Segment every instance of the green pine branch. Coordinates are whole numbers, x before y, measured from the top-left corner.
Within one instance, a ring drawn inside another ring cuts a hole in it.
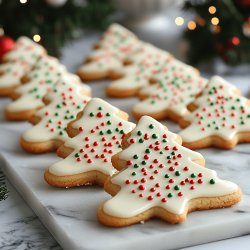
[[[189,12],[192,12],[196,17],[196,19],[200,18],[204,20],[204,25],[200,26],[198,23],[196,30],[185,30],[184,36],[188,41],[190,45],[190,48],[187,55],[190,63],[197,64],[203,61],[209,60],[215,57],[221,57],[227,64],[234,65],[245,63],[250,63],[250,38],[243,33],[243,24],[246,22],[249,15],[247,11],[239,4],[241,3],[234,0],[215,0],[211,1],[207,0],[202,1],[194,0],[185,1],[184,9]],[[211,22],[211,17],[215,17],[219,18],[219,24],[220,32],[214,32]],[[216,7],[216,13],[211,15],[207,9],[212,5]],[[239,38],[240,42],[239,44],[235,45],[231,42],[233,37]]]
[[[41,42],[47,49],[51,55],[58,55],[62,46],[68,41],[80,36],[84,29],[104,29],[111,23],[111,15],[114,10],[114,5],[112,0],[88,0],[82,1],[68,0],[62,7],[54,7],[47,4],[45,0],[36,0],[28,1],[24,5],[17,1],[2,0],[0,3],[0,25],[5,29],[5,34],[14,38],[15,39],[22,35],[25,35],[32,38],[34,34],[38,34],[42,37]]]

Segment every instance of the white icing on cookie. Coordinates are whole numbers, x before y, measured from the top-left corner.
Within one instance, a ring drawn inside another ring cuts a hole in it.
[[[30,39],[27,37],[21,37],[19,38],[18,38],[13,48],[7,53],[3,56],[3,61],[8,62],[12,62],[19,61],[27,63],[28,65],[32,67],[34,63],[38,58],[40,56],[46,53],[44,48],[40,45],[34,42]]]
[[[128,30],[124,27],[118,24],[112,24],[105,33],[104,33],[102,38],[98,43],[99,48],[95,50],[93,50],[89,57],[92,59],[98,58],[101,56],[105,55],[110,54],[119,59],[122,60],[127,56],[134,52],[139,48],[140,44],[140,43],[137,37],[132,32]]]
[[[200,97],[195,100],[194,104],[199,107],[195,111],[183,118],[191,123],[188,127],[179,133],[183,138],[184,141],[188,142],[200,140],[212,136],[218,136],[226,140],[232,140],[239,132],[248,132],[250,128],[250,105],[249,100],[236,94],[237,90],[234,86],[217,76],[211,78],[207,86]]]
[[[174,214],[181,214],[185,213],[189,201],[196,198],[211,197],[216,197],[228,195],[238,190],[238,186],[231,182],[222,180],[218,178],[215,171],[202,167],[192,160],[203,159],[200,154],[185,148],[176,142],[176,135],[167,131],[164,126],[150,117],[144,116],[140,120],[128,139],[129,147],[118,154],[120,159],[127,161],[127,168],[111,178],[111,182],[121,187],[120,191],[110,200],[105,203],[103,208],[105,213],[115,217],[126,218],[138,215],[154,207],[161,207]]]
[[[20,64],[20,62],[6,62],[8,63],[1,64],[0,67],[0,88],[6,88],[15,86],[20,84],[20,80],[30,69],[30,67],[28,65],[24,64]]]
[[[31,70],[31,69],[35,64],[39,58],[41,56],[45,54],[45,51],[43,47],[33,42],[29,39],[25,37],[20,37],[17,41],[13,49],[9,52],[5,54],[3,60],[5,63],[0,66],[0,88],[6,88],[15,86],[20,84],[20,79]]]
[[[118,91],[121,90],[134,89],[138,89],[145,86],[149,84],[150,79],[154,78],[160,71],[163,66],[169,61],[172,56],[168,53],[149,44],[143,43],[142,48],[125,60],[132,61],[132,65],[127,66],[123,68],[123,74],[124,76],[120,79],[111,82],[108,89],[113,89]]]
[[[57,59],[52,57],[46,56],[42,56],[39,60],[32,71],[30,71],[27,75],[29,82],[18,87],[15,90],[16,93],[22,95],[18,99],[9,104],[6,109],[10,111],[18,112],[23,111],[39,108],[45,106],[42,100],[46,93],[52,89],[57,82],[62,76],[64,74],[66,74],[66,70],[65,66],[61,65]]]
[[[76,137],[68,139],[64,145],[75,150],[65,159],[56,163],[49,167],[49,172],[55,175],[60,176],[70,175],[89,172],[87,171],[98,171],[106,175],[112,175],[115,171],[111,162],[111,156],[121,150],[120,145],[123,137],[134,128],[135,125],[122,119],[118,116],[119,110],[113,106],[102,100],[94,97],[86,106],[83,111],[83,115],[80,119],[73,123],[73,127],[79,129],[80,133]]]
[[[123,65],[123,64],[120,60],[116,58],[111,55],[107,55],[100,57],[79,67],[78,71],[84,73],[90,74],[101,73],[112,72],[110,71],[118,72],[122,71]]]
[[[102,39],[98,42],[98,49],[93,50],[88,57],[92,61],[82,66],[81,65],[78,71],[85,73],[94,73],[112,71],[118,71],[122,70],[123,64],[124,59],[139,49],[141,44],[137,37],[131,32],[125,28],[118,24],[112,24],[108,29],[103,35]]]
[[[167,111],[173,112],[179,116],[183,116],[188,113],[187,106],[189,103],[193,102],[197,94],[201,92],[205,86],[208,81],[201,77],[197,74],[195,69],[190,66],[183,63],[173,58],[170,58],[169,62],[155,78],[158,82],[150,86],[144,88],[140,91],[139,95],[146,97],[146,99],[140,102],[133,107],[133,111],[136,113],[141,114],[153,115],[154,113],[165,112],[167,117]]]
[[[27,141],[34,142],[43,142],[52,140],[56,140],[65,141],[68,137],[66,130],[68,123],[76,118],[77,113],[81,111],[85,106],[90,99],[88,96],[83,95],[84,89],[80,83],[79,78],[74,75],[68,74],[56,84],[56,85],[45,97],[46,101],[47,100],[51,102],[46,106],[35,113],[35,116],[40,117],[41,121],[23,134],[22,138]]]

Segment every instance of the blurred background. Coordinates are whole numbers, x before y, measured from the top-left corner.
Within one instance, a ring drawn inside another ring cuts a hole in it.
[[[119,22],[134,31],[140,38],[172,53],[178,58],[215,73],[236,72],[249,71],[250,55],[250,0],[191,0],[187,1],[181,0],[59,0],[0,0],[0,58],[13,44],[13,40],[22,35],[28,36],[36,42],[43,44],[51,55],[60,56],[65,45],[88,37],[89,33],[98,30],[103,31],[111,22]]]

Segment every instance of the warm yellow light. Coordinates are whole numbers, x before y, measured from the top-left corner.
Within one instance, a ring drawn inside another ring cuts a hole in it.
[[[23,4],[27,3],[27,0],[19,0],[21,4]]]
[[[211,23],[214,25],[218,25],[219,23],[219,19],[217,17],[213,17],[211,20]]]
[[[192,21],[189,21],[187,26],[189,30],[194,30],[196,27],[196,22]]]
[[[216,12],[216,7],[212,6],[211,5],[208,9],[209,13],[211,14],[215,14]]]
[[[41,39],[40,35],[36,34],[33,36],[33,40],[36,42],[39,42]]]
[[[176,25],[178,26],[182,26],[184,23],[184,18],[180,17],[176,17],[175,22]]]

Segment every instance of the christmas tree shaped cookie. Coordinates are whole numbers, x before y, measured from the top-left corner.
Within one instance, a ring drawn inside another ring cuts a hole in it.
[[[155,217],[160,218],[170,223],[178,223],[184,221],[188,213],[197,210],[204,210],[208,209],[229,207],[240,201],[241,196],[241,192],[239,188],[236,184],[218,178],[215,171],[203,167],[199,164],[204,164],[204,158],[199,154],[181,146],[181,140],[177,135],[170,132],[161,124],[152,118],[147,116],[141,118],[136,127],[125,139],[122,144],[124,150],[113,156],[112,161],[114,166],[121,171],[114,175],[106,181],[104,189],[114,197],[100,206],[98,213],[98,218],[100,222],[106,225],[115,227],[126,226]]]
[[[70,187],[88,184],[96,184],[103,185],[104,181],[115,172],[111,162],[111,156],[115,154],[121,150],[121,142],[125,135],[134,128],[134,124],[126,121],[127,115],[101,99],[94,98],[86,105],[80,118],[76,121],[72,123],[70,127],[79,131],[78,135],[72,138],[68,139],[63,147],[63,150],[70,148],[70,154],[64,159],[50,166],[45,173],[45,179],[50,185],[60,187]]]
[[[155,77],[160,71],[164,64],[168,64],[172,56],[168,53],[153,46],[149,44],[143,43],[143,45],[139,51],[132,56],[126,59],[131,62],[131,64],[123,68],[123,75],[121,78],[111,82],[107,89],[107,93],[109,96],[120,97],[127,97],[132,96],[137,94],[140,89],[145,87],[145,86],[149,85],[151,79]]]
[[[183,144],[188,147],[193,149],[198,148],[202,148],[212,146],[229,149],[233,148],[237,143],[250,142],[250,101],[247,99],[239,95],[239,90],[235,87],[216,75],[210,81],[200,97],[195,100],[192,106],[195,110],[180,121],[180,125],[186,128],[179,133],[183,139]]]
[[[202,91],[205,86],[207,82],[205,79],[198,75],[196,70],[190,66],[186,65],[175,59],[171,59],[169,62],[156,77],[157,82],[151,86],[146,87],[142,89],[139,93],[139,98],[144,99],[133,107],[133,114],[137,120],[144,115],[148,115],[158,120],[168,118],[172,119],[174,121],[179,121],[182,117],[188,113],[187,106],[189,103],[193,102],[196,96]]]
[[[50,103],[35,113],[31,120],[33,124],[37,124],[31,128],[24,133],[21,138],[21,144],[24,149],[29,152],[34,153],[43,153],[56,150],[68,137],[66,130],[68,123],[76,118],[77,113],[81,111],[85,106],[90,99],[90,98],[84,95],[86,88],[80,84],[80,81],[78,77],[74,75],[68,74],[61,79],[56,85],[45,97],[46,103]]]
[[[4,63],[0,65],[0,96],[10,95],[15,88],[17,86],[21,84],[21,78],[30,71],[37,61],[41,56],[46,54],[44,48],[38,44],[35,43],[29,39],[25,37],[20,37],[17,41],[13,49],[9,52],[4,55],[3,61]]]
[[[58,62],[59,61],[55,58],[47,56],[42,56],[39,60],[32,71],[29,72],[26,77],[26,83],[22,85],[17,87],[11,95],[11,97],[16,100],[9,104],[5,109],[5,115],[8,120],[28,120],[31,115],[37,110],[44,106],[44,104],[42,100],[48,91],[50,91],[57,82],[62,76],[64,74],[66,74],[66,68]]]
[[[127,56],[137,51],[140,46],[140,43],[137,37],[131,32],[125,28],[118,24],[112,24],[104,34],[102,38],[96,46],[96,49],[88,56],[87,60],[87,64],[82,65],[77,72],[80,77],[84,80],[95,80],[110,77],[116,78],[120,75],[119,72],[123,66],[123,62]]]

